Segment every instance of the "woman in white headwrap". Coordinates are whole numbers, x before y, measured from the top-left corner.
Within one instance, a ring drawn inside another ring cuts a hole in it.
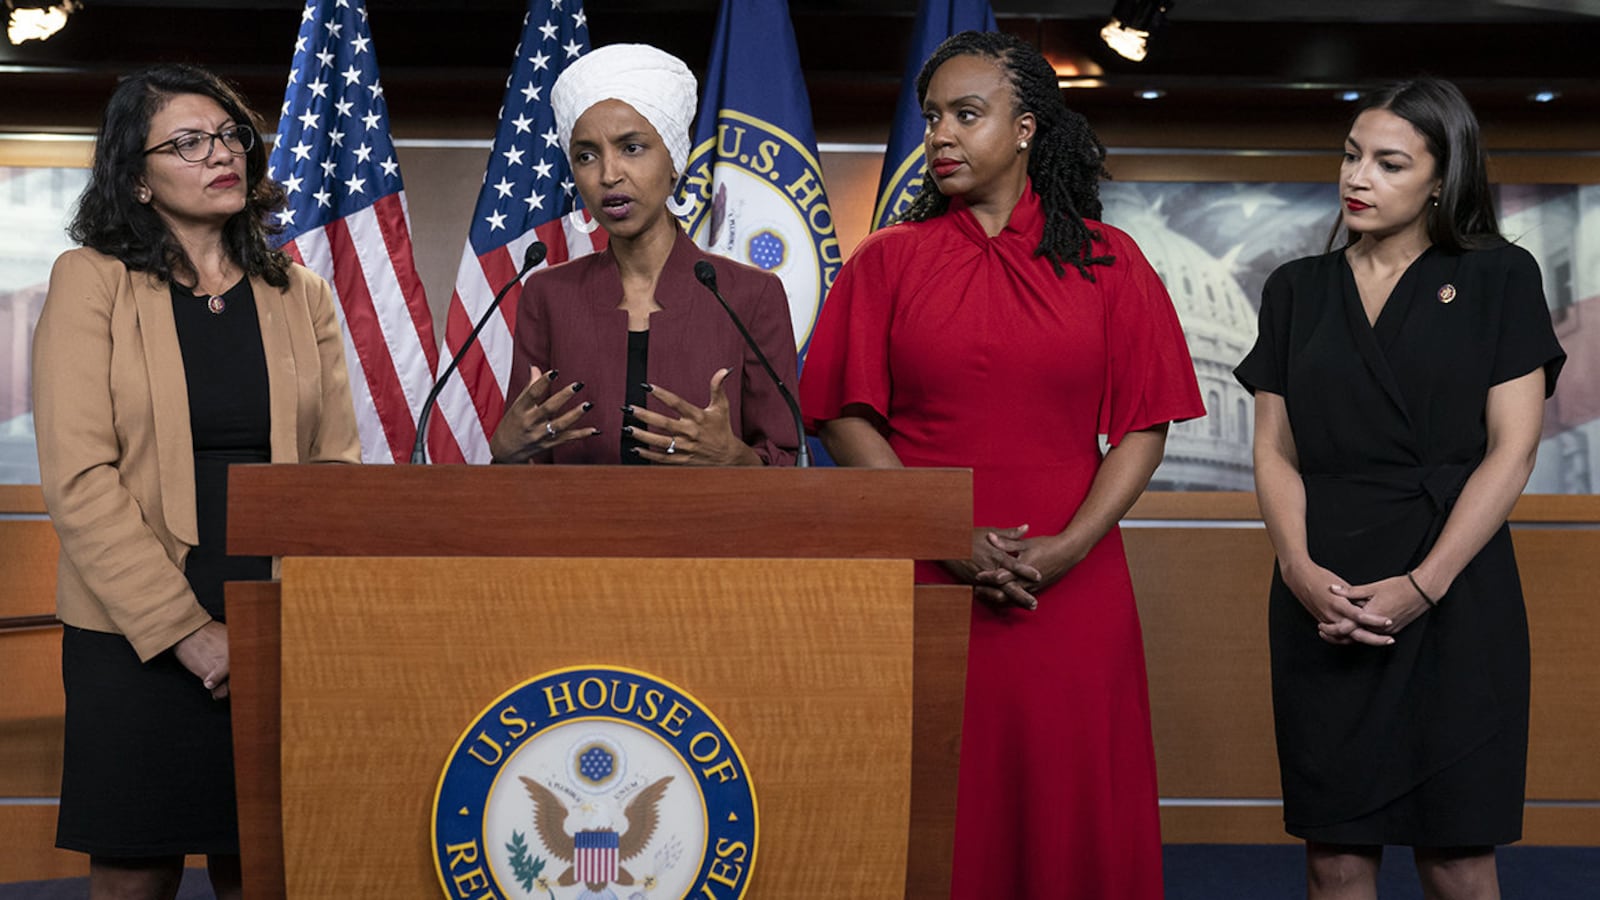
[[[793,383],[797,369],[794,337],[783,286],[776,276],[697,249],[666,205],[686,165],[697,90],[695,78],[679,59],[648,45],[613,45],[594,50],[568,67],[551,91],[557,130],[585,206],[609,235],[608,249],[536,273],[527,281],[519,304],[506,412],[490,443],[495,461],[581,464],[792,465],[798,440],[789,409],[717,300],[694,276],[695,263],[713,261],[721,290],[783,380]]]

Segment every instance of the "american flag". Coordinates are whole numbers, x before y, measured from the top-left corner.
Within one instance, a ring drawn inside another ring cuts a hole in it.
[[[587,24],[581,0],[531,0],[501,108],[500,121],[459,269],[446,321],[445,358],[453,356],[495,295],[520,269],[526,246],[539,239],[549,247],[545,266],[590,253],[605,246],[605,235],[584,212],[575,210],[575,186],[560,146],[549,101],[552,85],[566,66],[589,50]],[[488,439],[501,418],[512,355],[512,335],[521,286],[513,287],[440,395],[438,413],[430,420],[429,457],[434,462],[489,462]]]
[[[268,175],[285,184],[290,202],[280,215],[286,252],[331,283],[343,323],[346,361],[355,403],[364,462],[407,460],[415,437],[415,417],[432,381],[438,355],[431,315],[414,264],[403,184],[388,126],[388,118],[363,0],[314,0],[304,8]]]
[[[618,857],[620,840],[617,832],[583,830],[574,835],[575,845],[574,864],[576,880],[587,884],[606,884],[617,879],[619,863]]]

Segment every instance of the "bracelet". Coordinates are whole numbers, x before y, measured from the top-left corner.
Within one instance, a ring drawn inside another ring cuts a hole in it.
[[[1427,604],[1430,609],[1437,607],[1437,602],[1425,592],[1421,588],[1413,576],[1412,572],[1407,571],[1406,576],[1411,585]]]

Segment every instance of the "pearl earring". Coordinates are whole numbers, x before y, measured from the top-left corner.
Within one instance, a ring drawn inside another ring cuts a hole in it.
[[[1018,153],[1028,150],[1029,146],[1029,142],[1025,139],[1018,141]]]

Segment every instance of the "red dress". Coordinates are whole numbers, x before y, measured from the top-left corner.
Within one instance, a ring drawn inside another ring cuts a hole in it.
[[[889,442],[905,465],[969,467],[974,470],[975,526],[1030,525],[1034,537],[1062,531],[1084,498],[1101,461],[1097,434],[1116,444],[1127,432],[1205,414],[1189,354],[1170,297],[1132,239],[1112,227],[1090,222],[1103,236],[1093,251],[1116,256],[1114,265],[1093,267],[1094,283],[1069,266],[1063,278],[1035,253],[1043,227],[1042,207],[1029,186],[1002,233],[991,239],[958,199],[943,217],[883,229],[865,240],[837,277],[816,327],[800,389],[808,429],[839,415],[846,404],[866,404],[886,418]],[[1161,900],[1162,884],[1157,793],[1142,638],[1120,534],[1114,529],[1075,567],[1040,596],[1037,612],[973,605],[957,817],[953,897]],[[918,563],[919,581],[951,581],[937,564]]]

